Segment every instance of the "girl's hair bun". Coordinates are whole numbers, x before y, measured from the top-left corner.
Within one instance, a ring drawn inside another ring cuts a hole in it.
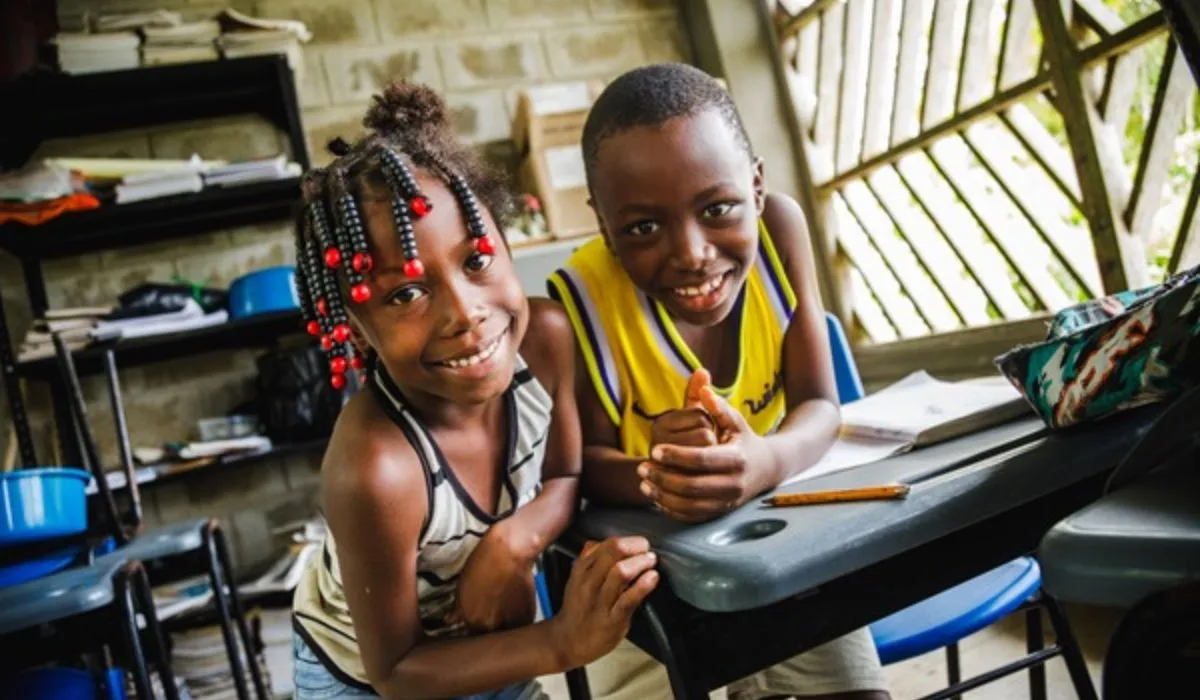
[[[386,136],[394,136],[405,133],[427,129],[440,130],[448,126],[448,108],[441,96],[425,85],[400,80],[391,83],[379,94],[373,96],[371,105],[363,121],[365,127]]]
[[[329,141],[327,145],[327,150],[336,157],[340,157],[348,154],[352,149],[352,145],[343,138],[339,136]]]

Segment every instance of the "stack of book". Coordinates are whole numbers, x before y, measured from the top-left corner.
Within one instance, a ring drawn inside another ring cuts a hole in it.
[[[144,65],[155,65],[196,62],[216,60],[220,57],[215,41],[220,34],[220,25],[214,19],[196,22],[189,22],[167,27],[145,27],[142,31],[144,38],[142,50],[142,61]]]
[[[93,73],[137,68],[140,64],[139,46],[141,42],[139,36],[134,31],[116,31],[92,34],[82,33],[59,33],[54,40],[57,47],[60,67],[66,73],[78,74]]]
[[[125,175],[115,189],[116,203],[121,204],[174,195],[200,192],[204,187],[204,181],[201,175],[206,165],[194,154],[189,161],[174,167],[158,170]]]
[[[284,155],[213,166],[202,173],[205,186],[236,186],[301,176],[301,169],[298,164],[289,162]]]
[[[227,8],[218,18],[223,32],[217,41],[223,55],[227,58],[281,54],[285,55],[298,82],[303,79],[303,62],[299,44],[311,40],[311,33],[304,23],[293,20],[276,20],[252,17]]]
[[[176,678],[184,684],[192,700],[233,700],[237,698],[236,689],[220,627],[216,624],[208,626],[172,633],[171,665]],[[246,663],[246,658],[239,645],[240,659],[247,688],[254,688]]]
[[[45,311],[44,318],[36,319],[27,333],[18,350],[18,361],[23,362],[55,356],[52,334],[58,333],[68,348],[73,351],[89,346],[99,335],[106,339],[112,339],[113,334],[97,334],[96,330],[101,318],[112,311],[112,307],[80,307]]]

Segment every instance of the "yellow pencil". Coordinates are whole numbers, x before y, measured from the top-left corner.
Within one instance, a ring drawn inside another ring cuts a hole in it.
[[[779,507],[877,500],[887,500],[902,499],[906,497],[910,489],[908,485],[899,484],[845,489],[839,489],[799,493],[782,494],[769,497],[762,501],[768,506]]]

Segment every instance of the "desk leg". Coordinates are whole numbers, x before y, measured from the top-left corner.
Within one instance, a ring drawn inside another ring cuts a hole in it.
[[[660,653],[662,662],[666,667],[674,697],[678,700],[708,700],[709,690],[698,677],[689,661],[685,645],[679,636],[670,632],[672,628],[678,629],[666,620],[652,601],[648,599],[637,612],[644,620],[654,639]]]
[[[557,611],[561,609],[566,585],[572,563],[572,559],[565,554],[551,547],[543,556],[543,564],[546,583],[550,597],[553,610]],[[581,668],[568,670],[565,674],[570,700],[591,700],[590,689],[585,669]]]
[[[1098,696],[1091,681],[1089,673],[1078,643],[1069,624],[1066,616],[1057,600],[1043,593],[1043,602],[1053,625],[1058,644],[1062,648],[1064,660],[1067,666],[1070,677],[1080,700],[1098,700]]]

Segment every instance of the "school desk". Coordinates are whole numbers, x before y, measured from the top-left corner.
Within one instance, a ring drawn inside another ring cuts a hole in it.
[[[558,594],[569,559],[584,539],[628,535],[646,536],[659,556],[664,581],[639,612],[629,639],[667,665],[676,698],[707,699],[709,691],[875,621],[1021,555],[1034,551],[1042,535],[1059,520],[1099,497],[1105,476],[1161,410],[1153,406],[1122,413],[1093,425],[1051,435],[1032,417],[869,465],[783,487],[780,492],[902,483],[912,486],[906,499],[784,508],[765,508],[756,500],[718,521],[689,528],[648,510],[588,508],[547,560],[550,590]]]

